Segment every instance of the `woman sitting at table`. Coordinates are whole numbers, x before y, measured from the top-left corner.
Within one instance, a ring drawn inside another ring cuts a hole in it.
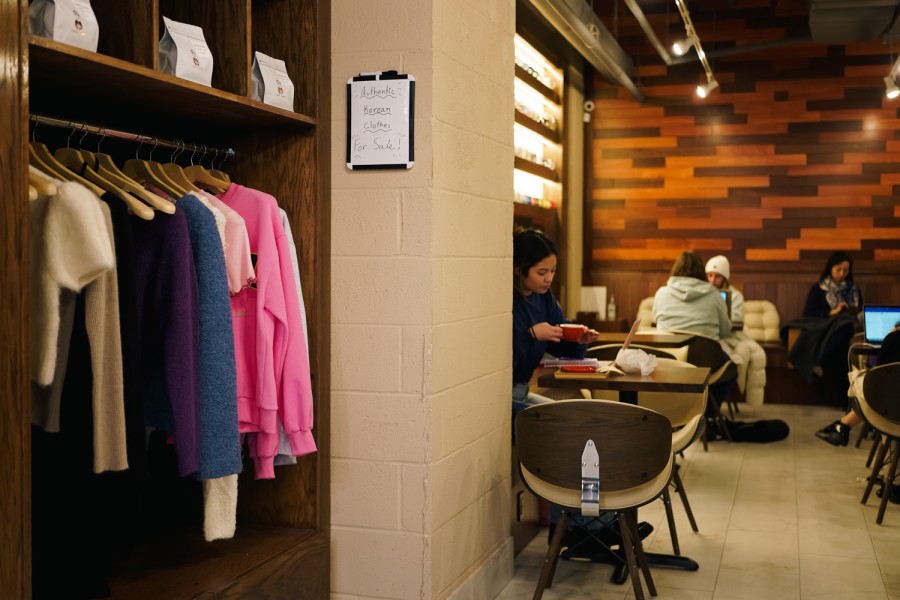
[[[695,252],[683,252],[675,262],[671,270],[667,284],[656,292],[653,304],[654,319],[658,329],[662,331],[671,330],[689,331],[718,341],[730,335],[732,327],[727,311],[726,304],[716,288],[708,282],[703,261]],[[734,383],[732,379],[710,386],[710,394],[716,402],[707,404],[707,416],[714,416],[722,402],[727,398]],[[712,367],[713,371],[730,359],[728,354],[722,349],[721,363]]]
[[[512,397],[514,416],[521,410],[531,405],[551,401],[550,399],[530,392],[529,385],[532,375],[546,352],[557,357],[582,358],[589,344],[597,339],[598,332],[587,328],[577,342],[563,341],[561,324],[569,322],[565,317],[550,289],[557,267],[557,250],[553,241],[538,229],[520,229],[514,234],[513,251],[514,280],[513,285],[513,383]]]
[[[526,407],[553,400],[528,391],[529,383],[545,352],[557,357],[583,357],[589,344],[597,340],[598,332],[586,328],[578,342],[567,342],[562,339],[561,323],[568,323],[550,289],[557,267],[557,250],[553,241],[537,229],[519,229],[514,233],[513,254],[514,277],[513,286],[513,417]],[[563,554],[562,558],[588,558],[602,560],[608,546],[617,544],[620,540],[613,513],[606,513],[598,519],[581,515],[579,511],[574,511],[569,521],[570,527],[563,540],[563,546],[577,549]],[[552,536],[561,512],[561,506],[551,505],[548,542]],[[639,536],[643,539],[654,529],[650,524],[643,522],[638,525]]]

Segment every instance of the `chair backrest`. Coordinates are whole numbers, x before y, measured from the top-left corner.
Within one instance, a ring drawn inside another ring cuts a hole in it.
[[[701,393],[638,392],[638,405],[660,413],[668,418],[673,428],[677,428],[687,425],[698,415],[704,414],[708,392],[708,388]],[[658,358],[658,366],[669,368],[696,368],[688,362],[664,358]]]
[[[864,416],[869,423],[878,430],[891,436],[900,437],[900,363],[890,363],[874,367],[865,373],[863,383],[863,397],[857,399]]]
[[[643,330],[652,329],[654,322],[653,307],[654,295],[643,299],[640,303],[637,311],[636,318],[641,320],[641,324],[639,326],[639,330]]]
[[[697,366],[713,368],[722,363],[722,358],[723,350],[721,344],[716,340],[699,335],[688,345],[687,356],[687,362]]]
[[[580,505],[582,474],[581,458],[588,440],[594,441],[600,460],[600,494],[625,491],[652,482],[670,465],[672,442],[671,422],[661,414],[641,407],[613,402],[590,400],[563,400],[529,407],[517,414],[515,425],[519,464],[526,484],[537,495],[565,506],[576,507]]]
[[[769,342],[780,343],[780,317],[776,306],[768,300],[744,300],[744,332],[758,342]]]

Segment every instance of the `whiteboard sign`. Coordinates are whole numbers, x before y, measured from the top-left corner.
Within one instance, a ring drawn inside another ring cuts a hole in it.
[[[358,76],[350,78],[347,83],[348,101],[347,151],[346,164],[349,169],[410,169],[414,163],[413,138],[413,121],[415,81],[413,76],[392,71],[372,73],[362,73]]]

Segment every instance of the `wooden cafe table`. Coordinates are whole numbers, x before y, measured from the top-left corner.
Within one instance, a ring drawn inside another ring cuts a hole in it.
[[[657,367],[651,374],[644,376],[640,374],[594,373],[563,373],[553,369],[543,369],[544,373],[538,376],[537,386],[548,388],[595,389],[613,390],[618,391],[620,401],[636,405],[638,392],[701,393],[706,389],[710,375],[710,369],[706,367],[683,368]],[[650,565],[693,571],[699,569],[699,564],[689,557],[655,553],[645,553]],[[625,582],[629,576],[622,562],[616,562],[612,580],[620,584]]]
[[[671,348],[682,347],[691,343],[697,336],[693,334],[685,333],[643,332],[638,331],[633,338],[632,343],[637,345],[652,346],[662,348]],[[600,332],[598,337],[592,345],[621,344],[625,341],[628,333],[612,332]]]
[[[704,367],[685,368],[679,367],[657,367],[653,372],[645,376],[638,374],[598,373],[563,373],[553,369],[542,369],[543,373],[539,375],[537,382],[538,387],[554,388],[612,390],[618,391],[620,401],[637,405],[637,392],[702,393],[708,384],[711,369]]]

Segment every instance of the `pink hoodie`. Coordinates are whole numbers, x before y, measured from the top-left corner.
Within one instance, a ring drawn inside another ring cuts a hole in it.
[[[296,287],[293,276],[289,244],[284,232],[277,202],[271,195],[234,184],[219,198],[245,220],[252,254],[255,258],[256,284],[231,297],[232,303],[237,369],[239,427],[241,432],[247,432],[250,452],[255,461],[256,478],[275,478],[273,461],[278,449],[278,425],[279,419],[290,441],[292,453],[299,456],[314,452],[316,447],[311,431],[313,423],[313,408],[309,366]]]

